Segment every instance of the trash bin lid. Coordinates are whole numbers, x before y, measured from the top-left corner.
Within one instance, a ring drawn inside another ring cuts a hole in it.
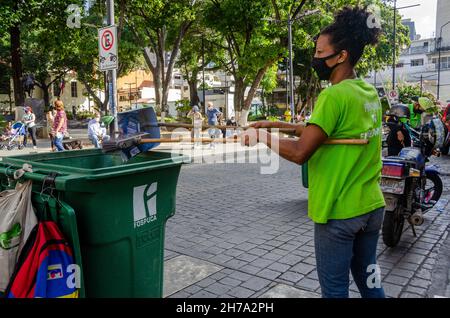
[[[114,120],[114,116],[106,115],[108,116],[103,116],[101,119],[101,121],[106,125],[104,126],[109,126]]]

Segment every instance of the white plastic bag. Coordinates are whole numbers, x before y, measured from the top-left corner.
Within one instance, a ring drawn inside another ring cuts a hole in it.
[[[4,292],[7,287],[20,253],[31,231],[37,223],[36,215],[31,203],[32,180],[21,183],[17,183],[15,189],[0,192],[0,292]]]

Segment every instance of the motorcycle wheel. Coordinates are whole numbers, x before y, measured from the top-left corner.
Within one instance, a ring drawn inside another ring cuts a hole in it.
[[[443,190],[443,184],[441,178],[436,174],[427,174],[426,176],[427,180],[427,184],[425,190],[426,194],[430,191],[434,191],[431,197],[432,198],[429,198],[427,203],[431,200],[433,200],[437,202],[440,198]],[[434,186],[429,187],[428,185],[430,180]]]
[[[398,206],[395,211],[385,211],[382,229],[382,235],[384,244],[389,247],[395,247],[400,240],[403,229],[405,219],[401,213],[403,208],[402,206]]]

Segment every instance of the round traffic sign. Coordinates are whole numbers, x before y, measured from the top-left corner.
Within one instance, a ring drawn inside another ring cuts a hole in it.
[[[390,91],[390,93],[389,94],[391,98],[393,98],[397,97],[397,92],[395,91]]]
[[[102,33],[101,42],[102,48],[106,51],[110,50],[113,46],[114,42],[114,38],[113,33],[109,30],[105,30],[103,34]]]

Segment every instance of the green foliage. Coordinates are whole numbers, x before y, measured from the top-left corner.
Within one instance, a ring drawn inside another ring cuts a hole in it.
[[[189,100],[185,99],[183,99],[175,102],[176,110],[181,113],[185,114],[190,111],[192,107],[191,108]]]
[[[77,120],[82,120],[95,118],[96,113],[91,111],[92,112],[86,111],[79,111],[81,112],[77,112],[76,115]]]
[[[264,115],[249,115],[248,120],[251,121],[256,121],[265,120],[266,118],[266,116]]]
[[[0,116],[0,129],[2,130],[6,127],[7,123],[7,121],[6,121],[4,116],[1,113]]]
[[[198,87],[199,90],[208,90],[213,88],[205,82],[205,83],[202,82]]]
[[[411,98],[414,97],[420,97],[421,95],[420,89],[420,85],[414,84],[413,85],[405,83],[399,83],[397,86],[399,93],[399,101],[404,104],[408,104],[412,102]]]

